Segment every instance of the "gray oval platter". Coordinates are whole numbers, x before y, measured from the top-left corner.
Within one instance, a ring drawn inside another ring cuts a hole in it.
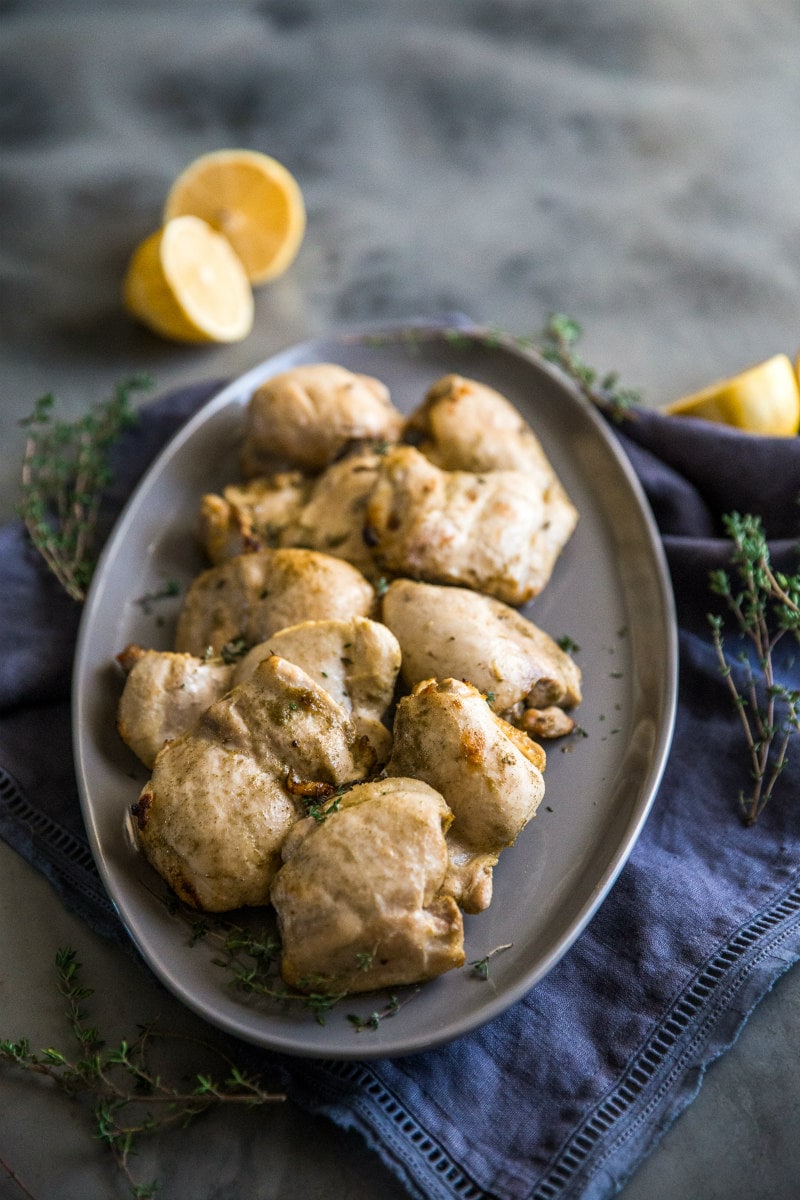
[[[256,1044],[293,1055],[362,1059],[418,1052],[450,1040],[495,1017],[538,982],[568,950],[610,889],[636,842],[656,793],[671,741],[677,692],[677,636],[668,575],[658,535],[636,478],[605,422],[555,369],[512,341],[483,331],[414,324],[322,337],[281,352],[226,387],[186,424],[156,460],[126,507],[101,557],[81,622],[73,684],[74,744],[83,816],[102,879],[133,941],[154,972],[177,997],[216,1026]],[[584,700],[576,715],[583,733],[548,748],[545,801],[532,821],[495,869],[494,900],[487,912],[464,919],[467,962],[479,961],[496,948],[488,981],[467,966],[403,996],[398,1013],[360,1033],[347,1016],[368,1017],[387,997],[357,997],[334,1008],[321,1025],[307,1009],[247,995],[233,987],[208,938],[192,943],[187,922],[166,903],[164,887],[140,855],[130,832],[129,813],[147,776],[115,732],[115,712],[122,682],[113,657],[130,642],[169,649],[180,599],[144,606],[140,599],[175,579],[182,589],[205,564],[193,537],[199,497],[235,479],[244,407],[259,382],[295,364],[331,361],[384,380],[400,410],[411,411],[437,377],[452,371],[486,382],[507,396],[532,425],[580,513],[578,526],[544,592],[522,611],[554,637],[573,639],[584,682]]]

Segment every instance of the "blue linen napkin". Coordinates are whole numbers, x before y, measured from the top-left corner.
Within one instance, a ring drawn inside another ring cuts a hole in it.
[[[800,488],[800,440],[755,439],[724,428],[641,410],[615,430],[646,491],[660,529],[672,574],[679,623],[680,693],[674,741],[658,798],[633,854],[594,919],[564,958],[526,997],[488,1025],[435,1051],[402,1059],[363,1063],[284,1061],[289,1093],[297,1102],[361,1133],[415,1197],[437,1200],[603,1200],[617,1191],[696,1092],[706,1065],[732,1044],[753,1007],[800,954],[800,824],[791,809],[800,783],[800,761],[789,761],[776,795],[754,827],[746,829],[737,816],[737,796],[749,782],[742,731],[710,642],[708,570],[727,565],[731,547],[722,534],[721,515],[735,509],[763,516],[777,565],[794,570]],[[0,834],[49,878],[65,902],[106,936],[124,937],[93,866],[81,825],[70,752],[69,687],[78,611],[47,575],[16,523],[0,531],[5,577],[0,603]],[[125,434],[115,456],[115,484],[103,512],[104,531],[157,449],[219,385],[203,383],[147,406],[139,426]],[[788,653],[778,660],[782,681],[800,688],[800,665]]]

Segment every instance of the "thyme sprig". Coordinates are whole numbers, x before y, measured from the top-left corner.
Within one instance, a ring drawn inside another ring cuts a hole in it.
[[[490,961],[494,955],[505,951],[512,948],[513,943],[505,943],[497,946],[480,959],[472,961],[468,964],[473,974],[483,981],[488,981],[490,977]]]
[[[562,313],[554,312],[549,315],[542,331],[536,335],[513,334],[497,328],[481,332],[478,337],[469,330],[449,329],[444,331],[443,336],[448,345],[460,349],[468,349],[477,343],[491,348],[506,345],[533,352],[559,367],[577,386],[584,398],[607,413],[612,419],[619,420],[630,416],[631,407],[642,402],[642,392],[620,385],[618,373],[613,371],[602,374],[586,363],[577,350],[577,344],[584,333],[581,325],[574,319]],[[404,343],[413,346],[426,335],[426,331],[412,330],[406,332]]]
[[[281,1008],[303,1008],[311,1014],[319,1025],[324,1026],[330,1013],[346,1000],[352,1003],[361,990],[354,986],[360,973],[370,969],[374,960],[375,950],[359,951],[354,955],[352,977],[342,985],[331,989],[331,980],[319,975],[300,980],[298,988],[290,987],[283,982],[280,971],[282,945],[278,933],[268,926],[247,927],[231,919],[218,916],[200,916],[169,895],[166,902],[170,912],[188,924],[190,932],[190,945],[205,940],[216,955],[210,962],[227,974],[229,987],[253,999],[274,1002]],[[358,1032],[376,1030],[383,1020],[395,1015],[416,996],[419,988],[403,989],[402,998],[391,992],[382,1007],[364,1018],[347,1012],[345,1019]]]
[[[277,934],[267,929],[248,929],[243,925],[230,920],[193,917],[184,906],[170,907],[190,923],[192,944],[204,939],[212,946],[216,956],[210,961],[228,975],[229,986],[251,998],[275,1001],[283,1008],[301,1006],[313,1015],[318,1024],[324,1025],[326,1017],[348,994],[347,990],[330,990],[323,979],[302,980],[302,990],[296,990],[283,983],[280,972],[281,941]]]
[[[409,1003],[419,992],[420,987],[416,987],[402,999],[395,993],[390,994],[388,1000],[381,1008],[373,1010],[369,1015],[365,1017],[352,1013],[348,1013],[346,1019],[353,1027],[357,1033],[377,1030],[382,1022],[397,1015],[405,1005]]]
[[[36,400],[32,413],[20,422],[27,432],[23,461],[19,511],[32,542],[67,593],[78,602],[84,599],[93,573],[95,533],[102,494],[112,478],[107,459],[109,449],[123,430],[136,421],[131,396],[134,390],[150,386],[148,378],[138,376],[116,387],[111,397],[94,406],[73,422],[57,421],[53,415],[55,400],[51,393]]]
[[[0,1040],[0,1062],[48,1079],[71,1098],[83,1097],[90,1109],[96,1136],[110,1151],[129,1185],[131,1195],[141,1198],[155,1196],[157,1182],[136,1182],[130,1165],[142,1137],[186,1125],[201,1114],[222,1103],[254,1107],[286,1100],[283,1094],[266,1090],[258,1079],[241,1070],[222,1051],[198,1039],[156,1029],[154,1025],[142,1026],[133,1041],[124,1040],[107,1047],[97,1028],[87,1023],[85,1002],[94,992],[81,981],[81,966],[73,949],[60,949],[56,956],[57,986],[66,1003],[66,1017],[75,1045],[71,1052],[49,1047],[34,1053],[28,1039]],[[221,1076],[197,1072],[187,1085],[169,1083],[155,1064],[158,1046],[178,1041],[211,1052],[223,1062],[224,1071]]]
[[[560,367],[574,382],[585,399],[605,411],[615,420],[620,420],[630,415],[629,409],[642,401],[641,392],[620,385],[618,373],[613,371],[602,375],[583,360],[576,348],[583,332],[578,322],[563,313],[551,313],[540,337],[531,343],[524,339],[517,339],[522,344],[532,345],[544,358]]]
[[[732,542],[731,570],[716,570],[710,574],[711,592],[723,598],[750,653],[744,648],[731,659],[723,632],[723,618],[718,614],[708,614],[720,668],[740,717],[748,749],[752,786],[748,794],[740,790],[738,802],[744,824],[753,825],[773,795],[779,776],[787,764],[790,738],[800,731],[800,691],[787,686],[776,677],[775,649],[787,635],[800,640],[800,572],[790,576],[774,570],[764,528],[759,517],[734,512],[723,517],[725,530]],[[741,689],[734,678],[733,661],[740,663],[744,683]]]

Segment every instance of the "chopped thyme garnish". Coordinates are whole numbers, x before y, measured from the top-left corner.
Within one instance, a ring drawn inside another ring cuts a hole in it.
[[[247,653],[248,647],[244,638],[240,636],[230,640],[221,647],[220,656],[225,664],[230,665],[238,661]]]
[[[572,654],[579,652],[582,647],[568,635],[565,635],[558,639],[557,640],[557,644],[565,653]]]
[[[340,787],[334,795],[330,795],[321,799],[309,797],[306,801],[306,813],[318,823],[322,823],[333,813],[338,811],[345,789]]]
[[[347,1014],[346,1018],[354,1027],[357,1033],[369,1030],[376,1030],[382,1021],[397,1014],[401,1006],[398,997],[393,993],[382,1010],[375,1010],[368,1017],[363,1018],[355,1014]]]
[[[153,606],[156,602],[179,595],[180,591],[180,586],[176,580],[171,579],[166,581],[162,587],[158,590],[146,593],[136,599],[135,603],[140,606],[142,610],[146,615],[150,615],[153,610]]]

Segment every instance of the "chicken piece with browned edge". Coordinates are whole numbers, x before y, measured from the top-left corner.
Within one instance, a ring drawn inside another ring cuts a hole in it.
[[[236,666],[233,678],[235,684],[246,680],[267,653],[273,653],[299,666],[344,709],[359,733],[369,741],[379,764],[385,762],[391,750],[391,733],[384,722],[393,699],[401,660],[400,648],[396,638],[386,626],[368,618],[358,616],[347,620],[307,621],[284,629],[251,650]]]
[[[391,733],[384,722],[393,699],[401,654],[396,638],[385,626],[367,618],[356,617],[349,621],[310,621],[278,631],[272,638],[257,645],[237,662],[128,646],[116,659],[127,673],[118,708],[118,730],[123,740],[149,768],[163,744],[187,731],[217,698],[252,675],[260,661],[274,653],[301,668],[343,708],[358,730],[371,744],[378,763],[383,763],[391,752]]]
[[[556,560],[573,531],[578,516],[574,507],[558,498],[553,500],[536,488],[523,470],[499,470],[482,473],[440,470],[412,446],[398,446],[382,455],[376,481],[366,506],[365,537],[379,566],[387,573],[430,582],[466,586],[519,606],[541,591],[550,578]]]
[[[299,514],[309,495],[312,482],[299,472],[282,472],[255,478],[248,483],[227,485],[220,494],[208,493],[202,497],[198,517],[198,537],[210,562],[216,565],[240,554],[279,546],[282,532]]]
[[[380,572],[364,539],[364,526],[366,506],[377,475],[380,456],[373,450],[359,450],[347,455],[327,468],[315,480],[305,502],[280,535],[280,544],[284,546],[302,546],[343,558],[358,568],[368,578],[375,579]]]
[[[425,681],[399,702],[394,723],[394,744],[386,775],[420,778],[441,793],[454,814],[447,837],[451,865],[442,889],[450,893],[466,913],[477,913],[487,908],[492,898],[493,870],[502,851],[513,844],[520,832],[535,814],[545,792],[543,773],[547,757],[541,747],[520,731],[492,713],[482,694],[469,684],[454,679]]]
[[[436,465],[445,470],[463,470],[478,473],[501,469],[523,470],[529,474],[533,485],[543,490],[553,483],[555,472],[532,428],[506,397],[486,384],[455,374],[449,374],[436,381],[428,391],[422,404],[408,416],[404,437]]]
[[[561,710],[560,718],[551,713],[549,725],[541,721],[542,711],[571,709],[581,702],[581,668],[549,635],[515,609],[497,600],[466,588],[448,587],[397,579],[389,585],[381,601],[382,620],[398,639],[402,653],[402,678],[409,688],[430,677],[466,680],[487,696],[494,712],[540,736],[568,733],[575,725],[571,717]]]
[[[233,666],[219,658],[205,659],[185,653],[147,649],[131,644],[117,656],[117,660],[127,675],[117,709],[117,729],[121,738],[148,768],[152,768],[157,754],[166,741],[173,739],[187,730],[231,685]]]

